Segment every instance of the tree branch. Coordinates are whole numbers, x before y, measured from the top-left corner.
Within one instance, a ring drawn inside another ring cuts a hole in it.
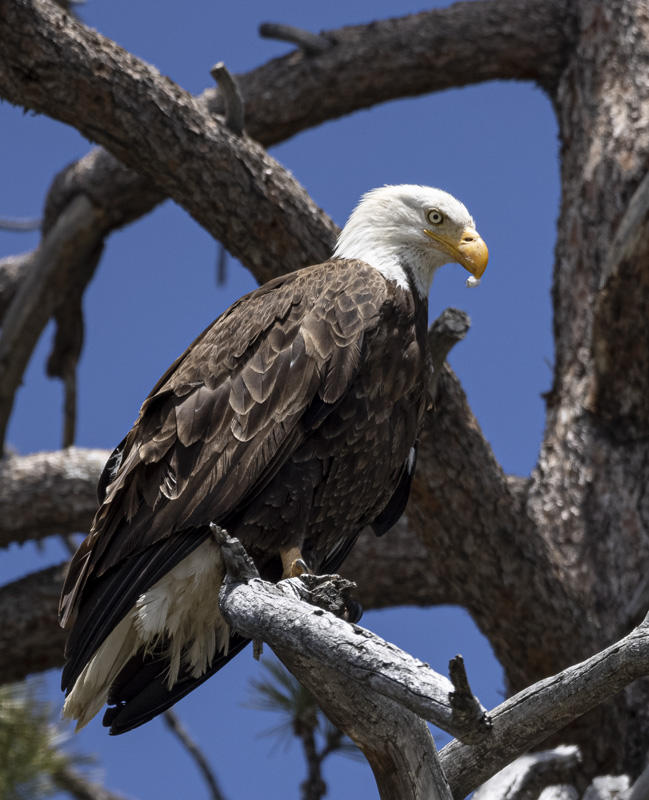
[[[41,218],[10,218],[0,217],[0,230],[16,232],[29,232],[37,230],[41,227]]]
[[[89,264],[91,273],[98,262],[94,229],[97,224],[97,212],[88,200],[80,196],[76,198],[58,219],[56,225],[47,233],[28,268],[26,279],[20,285],[4,318],[0,343],[0,453],[3,446],[6,427],[13,404],[14,394],[21,382],[23,373],[36,343],[51,314],[74,285],[78,266]],[[83,266],[79,271],[87,273]]]
[[[325,58],[301,58],[292,53],[236,78],[247,109],[246,127],[250,135],[267,147],[306,129],[356,110],[410,94],[419,94],[496,78],[536,79],[540,84],[553,83],[562,65],[571,26],[566,23],[564,4],[556,0],[539,4],[533,0],[481,0],[407,17],[327,32],[324,37],[337,44]],[[106,215],[106,228],[97,231],[98,244],[107,233],[147,213],[165,197],[147,177],[134,172],[103,150],[95,150],[59,174],[49,193],[43,229],[47,230],[74,194],[86,194]],[[226,106],[221,90],[208,88],[198,101],[207,104],[210,113],[224,114]],[[254,264],[243,258],[261,283],[287,266],[281,261],[257,271]],[[321,86],[339,85],[340,91],[321,92]],[[478,63],[474,42],[480,42],[482,57]],[[394,53],[387,71],[384,52]],[[469,56],[457,45],[464,42],[471,51]],[[303,263],[317,259],[311,253]]]
[[[127,800],[124,796],[107,789],[101,785],[88,780],[82,773],[68,765],[64,765],[52,772],[52,780],[59,790],[66,792],[77,800]]]
[[[162,716],[163,720],[169,729],[178,739],[183,747],[185,748],[203,776],[208,787],[212,800],[225,800],[223,793],[219,785],[215,775],[206,757],[198,745],[191,737],[188,732],[184,727],[176,713],[172,710],[166,710]]]
[[[26,577],[0,587],[0,614],[5,623],[0,628],[0,683],[8,683],[24,679],[29,674],[59,667],[64,663],[63,654],[66,635],[59,626],[57,612],[60,592],[67,568],[66,563],[30,574]]]
[[[401,97],[414,96],[492,80],[507,79],[530,80],[547,89],[554,87],[563,68],[574,33],[572,4],[557,0],[540,3],[529,0],[476,0],[407,16],[321,32],[317,38],[334,44],[318,54],[294,51],[238,78],[247,108],[247,130],[266,145],[284,140],[301,130],[364,108]],[[261,87],[271,94],[257,105],[248,99],[250,95],[259,96]],[[208,89],[202,97],[209,102],[219,103],[216,91]]]
[[[244,122],[245,116],[243,99],[240,92],[235,79],[231,74],[223,62],[218,62],[211,68],[210,73],[215,81],[219,84],[225,104],[225,122],[228,128],[236,135],[242,135],[244,128]]]
[[[26,456],[7,455],[0,460],[0,547],[5,547],[14,542],[21,543],[28,540],[37,540],[53,534],[63,534],[88,531],[97,506],[96,488],[99,477],[110,451],[70,447],[61,451],[38,453]]]
[[[463,797],[523,753],[531,749],[600,703],[616,694],[633,681],[649,674],[649,617],[643,623],[621,640],[586,660],[528,687],[504,702],[489,713],[492,723],[491,735],[482,742],[472,746],[454,740],[444,747],[440,754],[441,761],[456,799]]]
[[[225,244],[229,252],[260,272],[276,269],[277,262],[289,269],[329,256],[337,229],[293,177],[251,139],[234,135],[200,103],[159,72],[77,21],[47,0],[13,0],[0,18],[0,37],[8,42],[0,55],[0,94],[12,102],[25,105],[76,127],[81,133],[107,147],[118,159],[140,172],[189,211],[202,226]],[[73,104],[67,102],[72,93],[78,100]],[[58,63],[60,68],[53,72],[52,63]],[[144,126],[148,135],[140,135]]]
[[[478,788],[474,794],[475,800],[536,800],[544,788],[552,784],[562,784],[573,780],[581,760],[579,748],[573,745],[563,745],[553,749],[521,756],[492,777]]]
[[[342,670],[347,677],[398,703],[421,717],[466,740],[477,741],[487,734],[486,717],[468,719],[464,714],[458,714],[451,701],[454,688],[452,683],[425,664],[364,629],[339,620],[327,611],[296,600],[305,594],[300,579],[291,579],[278,584],[270,584],[258,580],[234,585],[226,581],[220,602],[222,610],[236,631],[251,639],[262,639],[274,649],[298,649],[311,660],[328,668]],[[290,626],[285,625],[290,618]]]

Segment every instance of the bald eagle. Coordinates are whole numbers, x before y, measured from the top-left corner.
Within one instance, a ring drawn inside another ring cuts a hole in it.
[[[332,260],[277,277],[234,303],[169,367],[142,405],[137,422],[109,458],[98,484],[99,507],[89,533],[72,560],[59,603],[61,625],[68,630],[62,685],[67,694],[63,713],[82,727],[107,703],[104,722],[112,734],[124,733],[162,712],[217,671],[247,643],[220,616],[218,594],[225,573],[220,550],[208,528],[215,521],[243,543],[263,578],[274,581],[307,569],[321,573],[336,572],[365,525],[383,535],[401,515],[408,498],[420,428],[427,403],[427,296],[434,272],[446,262],[459,262],[472,274],[466,283],[476,285],[487,265],[487,249],[464,205],[444,191],[422,186],[402,185],[379,188],[365,194],[340,234]]]

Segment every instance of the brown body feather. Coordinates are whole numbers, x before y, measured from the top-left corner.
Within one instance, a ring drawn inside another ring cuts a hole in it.
[[[70,629],[63,683],[70,690],[89,659],[138,597],[205,540],[210,522],[221,524],[241,540],[264,576],[276,580],[281,574],[279,548],[299,546],[312,569],[337,567],[363,526],[376,522],[381,533],[403,509],[409,488],[408,460],[417,437],[425,406],[426,300],[388,280],[362,261],[335,260],[278,278],[239,300],[211,325],[164,374],[143,405],[135,425],[109,461],[100,482],[100,505],[91,531],[72,562],[61,600],[61,622]],[[148,653],[115,681],[110,702],[127,704],[164,671]],[[212,673],[213,668],[198,680],[181,675],[177,692],[142,700],[143,708],[115,730],[125,730],[157,713]]]

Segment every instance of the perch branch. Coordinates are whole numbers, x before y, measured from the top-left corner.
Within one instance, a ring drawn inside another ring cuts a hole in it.
[[[289,579],[276,584],[270,584],[253,577],[253,571],[238,572],[239,578],[250,582],[234,582],[231,578],[231,562],[222,545],[228,573],[222,589],[220,601],[221,609],[236,631],[251,639],[262,639],[275,649],[298,649],[311,659],[329,668],[343,670],[346,676],[404,706],[423,718],[468,741],[478,741],[488,733],[485,716],[468,722],[464,715],[457,714],[450,700],[454,688],[452,683],[425,664],[367,630],[340,620],[330,613],[301,601],[305,597],[311,600],[300,578]],[[228,537],[228,548],[236,549],[238,540]]]

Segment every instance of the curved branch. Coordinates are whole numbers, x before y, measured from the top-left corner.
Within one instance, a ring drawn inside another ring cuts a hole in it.
[[[480,0],[408,17],[327,32],[326,39],[337,44],[325,58],[304,58],[295,53],[272,61],[236,78],[247,110],[246,127],[249,134],[267,147],[306,129],[361,108],[411,94],[419,94],[491,79],[513,78],[535,80],[542,84],[554,82],[563,62],[563,54],[569,46],[570,25],[566,23],[566,5],[558,0],[548,0],[541,5],[533,0]],[[106,228],[97,234],[102,239],[109,232],[147,213],[165,197],[148,177],[131,170],[105,151],[93,151],[57,176],[48,197],[43,228],[47,230],[73,194],[84,193],[106,214]],[[225,113],[226,105],[221,90],[210,88],[196,101],[206,103],[210,113]],[[252,269],[260,283],[287,267],[281,261],[258,270],[253,261],[239,255],[243,263]],[[322,92],[322,87],[338,86],[341,90]],[[481,58],[476,58],[475,42],[480,42]],[[384,52],[392,53],[387,71]],[[313,253],[303,263],[316,260]]]
[[[7,43],[0,53],[0,94],[9,100],[75,126],[82,134],[102,144],[124,163],[137,170],[185,208],[207,230],[224,243],[230,253],[254,267],[260,274],[282,263],[287,270],[317,260],[324,260],[331,251],[337,229],[333,222],[318,209],[295,179],[250,138],[235,135],[205,107],[159,72],[77,21],[47,0],[16,0],[4,5],[0,21],[0,37]],[[71,95],[77,99],[73,105],[68,102]],[[52,71],[53,62],[60,68]]]
[[[177,714],[173,710],[169,709],[162,714],[162,719],[169,729],[177,738],[182,746],[186,749],[188,754],[193,760],[204,779],[211,796],[212,800],[226,800],[208,760],[198,745],[192,738],[185,728]]]

